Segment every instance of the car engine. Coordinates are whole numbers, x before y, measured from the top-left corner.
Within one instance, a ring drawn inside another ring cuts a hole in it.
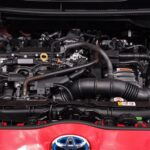
[[[104,34],[98,30],[86,30],[75,28],[63,31],[47,32],[42,32],[37,34],[20,31],[15,35],[8,33],[7,29],[3,27],[0,30],[0,118],[1,126],[10,125],[38,125],[57,122],[58,121],[85,121],[97,125],[115,127],[149,127],[150,123],[150,111],[149,107],[150,93],[150,78],[149,74],[150,70],[150,55],[149,44],[146,39],[141,39],[140,35],[131,30],[127,30],[125,36],[115,36],[112,34]]]

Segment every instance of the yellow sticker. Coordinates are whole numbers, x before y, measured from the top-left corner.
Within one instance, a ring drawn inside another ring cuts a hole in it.
[[[118,102],[118,106],[122,106],[122,102]]]
[[[134,102],[118,102],[118,106],[128,106],[135,107],[136,105],[136,103]]]

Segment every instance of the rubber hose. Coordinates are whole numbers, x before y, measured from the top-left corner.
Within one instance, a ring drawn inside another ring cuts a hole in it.
[[[28,85],[29,83],[33,81],[40,80],[50,77],[63,74],[70,73],[70,72],[85,68],[89,67],[97,63],[98,63],[99,60],[97,59],[89,63],[79,66],[73,67],[74,68],[69,68],[62,70],[57,71],[48,73],[41,75],[39,75],[27,78],[24,82],[23,85],[23,95],[25,96],[27,95]]]
[[[95,97],[99,95],[110,98],[113,97],[121,97],[127,100],[138,101],[148,101],[150,98],[150,89],[144,88],[140,88],[130,83],[118,80],[111,79],[101,80],[99,81],[95,79],[82,79],[80,80],[79,80],[72,85],[71,90],[73,94],[74,98],[78,99],[79,98],[91,98]]]

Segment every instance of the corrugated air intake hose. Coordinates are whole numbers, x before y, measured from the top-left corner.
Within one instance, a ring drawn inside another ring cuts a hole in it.
[[[146,88],[140,88],[130,83],[118,80],[111,79],[101,80],[97,81],[99,80],[94,79],[90,78],[92,79],[82,79],[77,81],[72,85],[71,90],[75,99],[82,98],[91,98],[101,95],[105,97],[121,97],[127,100],[138,101],[148,101],[150,98],[150,89]]]

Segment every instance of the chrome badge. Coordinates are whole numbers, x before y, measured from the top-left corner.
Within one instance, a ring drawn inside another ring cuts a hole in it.
[[[55,139],[52,143],[52,150],[90,150],[89,144],[87,140],[82,137],[74,135],[64,135],[66,136],[61,136]]]

